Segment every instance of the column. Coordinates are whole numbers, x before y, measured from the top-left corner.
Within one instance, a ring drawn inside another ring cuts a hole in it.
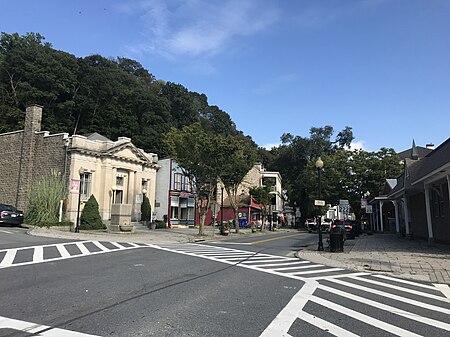
[[[428,235],[428,239],[429,243],[433,242],[433,238],[432,219],[431,215],[430,198],[430,188],[428,184],[425,184],[425,194],[426,214],[427,219]]]
[[[409,238],[411,238],[410,226],[409,219],[409,208],[407,202],[407,198],[405,195],[402,199],[402,200],[404,204],[404,209],[405,227],[406,237]]]
[[[399,217],[398,202],[399,201],[396,200],[392,201],[394,205],[395,211],[396,228],[396,232],[399,237],[400,235],[400,226],[399,221],[400,221]]]
[[[379,212],[380,220],[381,232],[384,232],[383,214],[383,206],[384,202],[382,201],[380,201],[380,207]]]
[[[446,176],[447,180],[448,189],[449,197],[449,206],[450,204],[450,175],[448,175]]]

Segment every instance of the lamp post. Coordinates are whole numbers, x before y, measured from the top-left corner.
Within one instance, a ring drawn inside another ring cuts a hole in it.
[[[82,175],[83,175],[85,171],[84,168],[80,167],[79,171],[78,169],[80,181],[78,202],[77,211],[77,218],[75,230],[75,233],[79,233],[80,221],[80,208],[81,202],[82,184]]]
[[[223,220],[223,206],[224,200],[223,196],[224,188],[222,185],[221,190],[221,209],[220,207],[221,212],[220,221],[221,219],[220,230],[220,234],[223,235],[224,235]]]
[[[315,163],[315,167],[317,168],[318,176],[318,197],[320,200],[321,192],[321,171],[323,167],[324,164],[320,157],[319,157]],[[317,207],[319,207],[318,226],[319,241],[318,242],[318,251],[322,251],[324,250],[322,238],[321,221],[321,217],[320,206]]]

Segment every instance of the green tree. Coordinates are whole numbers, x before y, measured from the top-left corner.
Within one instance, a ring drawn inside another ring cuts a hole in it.
[[[97,200],[92,194],[85,204],[80,217],[80,229],[86,230],[97,229],[106,229],[106,227],[103,223],[99,211],[99,206]]]
[[[141,221],[147,222],[151,220],[151,206],[149,200],[147,196],[144,196],[143,201],[141,205]]]
[[[234,213],[236,234],[239,232],[238,208],[242,206],[242,198],[240,194],[239,188],[245,176],[252,167],[256,158],[256,147],[250,139],[237,135],[235,136],[229,135],[227,136],[216,136],[216,142],[217,144],[215,157],[220,168],[219,177],[228,195],[229,201]]]
[[[216,144],[214,137],[203,130],[200,123],[196,123],[183,127],[181,130],[173,129],[166,135],[165,142],[170,152],[182,169],[184,174],[188,177],[193,191],[195,191],[195,205],[200,218],[199,231],[199,235],[204,235],[204,225],[207,211],[209,210],[213,196],[215,192],[215,187],[220,170],[216,156],[217,152],[215,148]]]
[[[271,202],[272,196],[270,193],[270,190],[268,186],[261,186],[259,187],[254,187],[250,188],[249,192],[255,203],[260,205],[262,228],[265,229],[265,219],[267,219],[268,213],[268,208]]]

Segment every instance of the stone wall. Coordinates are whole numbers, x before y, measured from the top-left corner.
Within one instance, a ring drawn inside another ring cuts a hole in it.
[[[21,149],[23,130],[8,133],[0,134],[0,152],[1,156],[0,175],[1,179],[0,188],[0,203],[4,203],[14,205],[17,203],[17,194],[19,177],[21,154]]]
[[[42,107],[38,106],[31,106],[26,109],[25,126],[24,130],[15,131],[7,133],[0,134],[0,151],[2,158],[0,169],[0,176],[2,177],[0,185],[0,203],[6,203],[16,206],[18,209],[26,211],[27,201],[33,183],[38,180],[53,173],[66,174],[66,180],[67,182],[68,173],[65,167],[69,167],[68,159],[65,166],[66,146],[67,134],[63,134],[49,135],[48,132],[41,132]]]

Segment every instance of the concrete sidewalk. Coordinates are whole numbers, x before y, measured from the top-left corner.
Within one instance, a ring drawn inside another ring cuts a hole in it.
[[[175,243],[181,243],[205,241],[217,241],[233,239],[251,236],[279,233],[284,233],[285,229],[279,229],[274,232],[264,232],[258,231],[252,234],[251,229],[240,229],[240,233],[235,233],[234,229],[230,231],[229,235],[223,236],[219,234],[219,228],[213,228],[205,225],[203,237],[198,235],[199,228],[185,228],[159,229],[151,230],[139,224],[135,226],[135,233],[129,233],[121,232],[113,233],[106,230],[82,230],[78,233],[71,232],[69,227],[52,227],[48,228],[44,227],[30,227],[28,233],[31,235],[74,240],[89,240],[108,241],[123,242],[146,243],[160,244]]]
[[[450,246],[437,244],[429,245],[427,242],[419,240],[407,240],[403,238],[399,238],[394,234],[375,234],[371,235],[363,234],[358,237],[354,240],[349,240],[345,241],[344,252],[338,253],[333,253],[326,250],[322,252],[317,252],[317,246],[301,250],[296,254],[300,257],[315,262],[335,267],[393,275],[404,278],[425,281],[450,284]]]

